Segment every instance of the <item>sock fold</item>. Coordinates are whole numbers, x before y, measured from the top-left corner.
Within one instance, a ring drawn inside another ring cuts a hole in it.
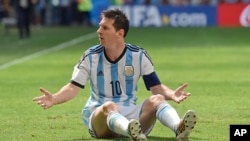
[[[110,112],[107,118],[107,124],[110,130],[116,133],[121,135],[128,136],[128,127],[129,121],[123,116],[119,113],[117,112]]]
[[[168,127],[175,132],[176,131],[178,127],[180,122],[180,118],[176,111],[170,104],[166,103],[160,103],[162,104],[158,105],[157,109],[156,116],[161,123],[167,127]]]

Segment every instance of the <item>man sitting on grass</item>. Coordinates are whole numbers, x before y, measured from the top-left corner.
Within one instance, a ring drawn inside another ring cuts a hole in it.
[[[39,89],[45,95],[32,99],[45,109],[47,109],[57,104],[65,102],[73,98],[85,85],[89,80],[91,87],[91,91],[90,96],[82,112],[84,122],[88,129],[91,136],[95,138],[110,138],[126,136],[136,141],[146,141],[148,135],[154,126],[157,119],[165,126],[171,129],[176,133],[176,140],[187,141],[190,134],[196,123],[196,113],[192,110],[188,110],[181,120],[176,111],[166,100],[172,100],[179,103],[185,100],[191,94],[184,91],[188,84],[183,84],[175,90],[170,89],[165,85],[161,83],[156,73],[151,59],[145,50],[137,46],[125,43],[125,38],[129,29],[129,21],[126,15],[118,9],[110,9],[103,12],[101,20],[97,32],[99,36],[100,44],[92,47],[85,51],[79,62],[75,66],[72,76],[71,81],[54,94],[51,93],[44,89]],[[152,94],[149,98],[138,104],[136,95],[138,79],[142,76],[146,87]]]

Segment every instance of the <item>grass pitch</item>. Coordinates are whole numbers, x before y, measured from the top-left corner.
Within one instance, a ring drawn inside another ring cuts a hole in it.
[[[170,102],[176,109],[181,117],[189,109],[193,109],[197,112],[198,122],[191,135],[190,141],[222,141],[229,140],[229,124],[249,124],[249,120],[250,114],[249,110],[250,104],[248,101],[250,90],[250,39],[249,41],[250,33],[248,28],[214,28],[139,28],[131,29],[126,40],[130,43],[138,45],[146,49],[150,55],[155,65],[155,68],[162,82],[171,88],[175,88],[186,81],[189,85],[187,91],[191,92],[192,96],[188,98],[184,103],[178,104]],[[93,45],[98,43],[98,38],[77,43],[64,49],[28,59],[0,70],[0,140],[7,141],[40,141],[92,140],[83,124],[81,117],[81,110],[85,103],[89,95],[89,88],[88,86],[80,92],[78,96],[66,103],[55,106],[48,110],[44,111],[32,101],[32,98],[40,95],[39,88],[43,87],[52,92],[56,92],[62,86],[69,81],[72,73],[73,67],[78,61],[84,50]],[[0,67],[10,62],[56,46],[88,33],[95,32],[96,28],[88,29],[81,27],[60,27],[56,28],[51,28],[33,29],[31,39],[19,40],[15,29],[12,29],[6,33],[1,30],[0,35]],[[157,122],[156,126],[148,137],[149,141],[175,141],[175,137],[174,133]],[[140,80],[138,97],[140,101],[148,97],[150,93],[146,91],[143,82]],[[115,140],[129,140],[127,139],[112,139]]]

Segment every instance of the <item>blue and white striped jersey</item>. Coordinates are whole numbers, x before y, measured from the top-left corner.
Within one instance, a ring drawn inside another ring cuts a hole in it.
[[[105,55],[104,47],[101,45],[97,45],[90,48],[86,50],[78,64],[75,66],[74,71],[72,75],[71,83],[83,88],[89,80],[91,88],[91,93],[89,98],[83,110],[84,121],[87,126],[88,124],[88,119],[91,114],[95,109],[97,107],[101,105],[107,101],[112,101],[122,106],[126,106],[135,105],[137,99],[136,95],[137,89],[137,84],[140,76],[150,76],[151,74],[155,74],[150,77],[146,77],[144,80],[147,87],[149,90],[149,87],[160,83],[154,71],[153,65],[150,59],[145,50],[134,45],[126,44],[126,48],[124,49],[123,53],[117,61],[113,62],[109,61]]]

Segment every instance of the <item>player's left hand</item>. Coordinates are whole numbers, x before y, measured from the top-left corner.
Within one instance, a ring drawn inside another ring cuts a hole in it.
[[[176,101],[174,102],[179,103],[183,101],[189,96],[192,94],[188,92],[185,92],[184,90],[188,85],[185,83],[183,84],[175,90],[175,91],[172,97],[173,101]]]

